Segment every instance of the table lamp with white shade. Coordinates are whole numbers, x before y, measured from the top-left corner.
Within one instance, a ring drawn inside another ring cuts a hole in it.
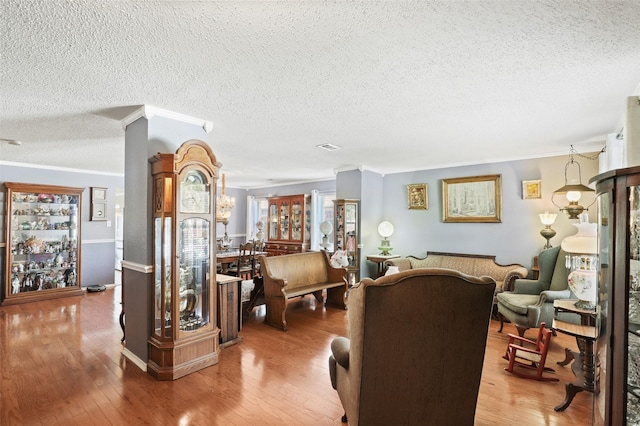
[[[588,222],[588,214],[584,213],[579,216],[580,222],[573,225],[578,229],[577,234],[565,238],[561,244],[561,248],[567,253],[565,266],[569,269],[568,283],[571,290],[579,300],[575,303],[576,307],[583,309],[595,309],[597,301],[597,294],[598,290],[597,279],[597,274],[598,262],[597,255],[598,251],[597,246],[597,224]]]
[[[325,249],[328,249],[331,245],[332,244],[328,243],[329,235],[331,235],[333,231],[333,224],[329,221],[325,221],[320,224],[320,230],[323,235],[322,239],[322,243],[319,245]]]
[[[383,238],[381,241],[381,245],[377,248],[381,251],[380,255],[389,255],[392,248],[390,245],[389,238],[394,232],[394,226],[390,222],[385,220],[378,225],[378,232]]]
[[[555,221],[557,215],[549,213],[548,211],[543,214],[539,214],[539,217],[542,223],[546,227],[539,233],[546,239],[546,243],[543,249],[551,248],[550,239],[556,235],[556,231],[551,228]]]

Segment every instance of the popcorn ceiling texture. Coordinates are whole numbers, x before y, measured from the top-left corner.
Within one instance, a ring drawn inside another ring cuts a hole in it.
[[[640,2],[558,1],[299,2],[195,1],[3,0],[0,7],[0,137],[24,141],[21,147],[0,143],[0,160],[123,173],[124,133],[120,120],[142,103],[214,122],[209,141],[225,169],[229,185],[246,186],[334,177],[334,170],[360,166],[383,173],[568,153],[569,144],[601,148],[607,134],[621,130],[627,97],[636,92],[640,81]],[[329,154],[314,147],[327,142],[343,147]]]

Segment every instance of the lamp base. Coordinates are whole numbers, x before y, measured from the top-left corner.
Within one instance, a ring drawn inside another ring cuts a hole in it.
[[[576,308],[586,310],[595,310],[596,306],[595,302],[582,300],[577,300],[574,304]]]
[[[550,239],[554,237],[556,235],[556,231],[550,228],[550,225],[546,225],[544,229],[540,231],[540,234],[546,239],[546,243],[543,249],[547,249],[552,247],[550,243]]]
[[[392,250],[392,247],[386,246],[381,246],[377,248],[380,250],[380,255],[382,255],[386,256],[390,255],[390,251]]]
[[[377,248],[381,251],[380,255],[384,255],[387,256],[391,254],[389,253],[392,249],[392,247],[390,247],[390,243],[388,239],[386,238],[382,240],[381,241],[381,246],[380,246]]]

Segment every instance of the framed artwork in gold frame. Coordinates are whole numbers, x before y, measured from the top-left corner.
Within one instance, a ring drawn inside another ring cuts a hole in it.
[[[501,175],[489,175],[446,179],[442,179],[443,207],[443,221],[447,223],[482,223],[501,222],[502,216],[502,200]]]
[[[522,180],[522,199],[541,199],[541,180]]]
[[[427,183],[421,184],[411,184],[407,185],[407,189],[408,209],[428,209],[428,202]]]

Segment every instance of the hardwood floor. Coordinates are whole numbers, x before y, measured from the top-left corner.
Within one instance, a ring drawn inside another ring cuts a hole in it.
[[[340,418],[343,413],[337,394],[330,386],[327,362],[331,340],[346,331],[346,312],[331,308],[325,309],[316,306],[313,298],[309,296],[290,306],[287,315],[289,331],[284,332],[262,324],[264,308],[258,308],[244,321],[243,342],[221,350],[219,364],[172,382],[158,382],[122,356],[121,333],[118,323],[120,291],[117,287],[81,296],[0,308],[0,425],[146,425],[341,425]],[[592,394],[581,392],[564,412],[555,412],[552,408],[564,399],[564,383],[574,379],[570,367],[555,366],[560,383],[542,383],[513,376],[503,370],[507,362],[502,359],[507,339],[506,332],[515,332],[510,324],[505,325],[505,334],[497,333],[498,321],[491,321],[476,416],[475,425],[585,425],[591,423]],[[564,346],[575,348],[575,341],[567,336],[559,335],[553,338],[549,366],[564,358]]]

